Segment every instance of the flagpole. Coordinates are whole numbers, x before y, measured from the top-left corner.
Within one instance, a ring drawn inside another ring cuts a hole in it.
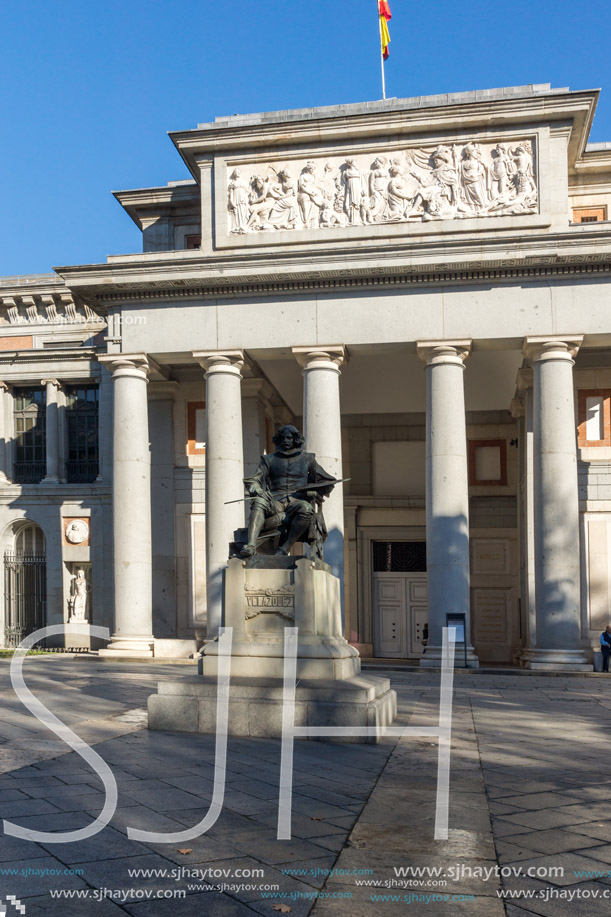
[[[386,100],[385,79],[383,48],[382,24],[381,17],[379,11],[379,5],[378,0],[376,0],[376,5],[378,9],[378,15],[380,38],[380,48],[381,70],[382,83],[383,95],[383,100]]]

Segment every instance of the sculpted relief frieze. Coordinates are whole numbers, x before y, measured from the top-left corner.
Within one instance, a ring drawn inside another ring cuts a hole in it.
[[[227,201],[230,233],[239,234],[284,230],[306,230],[386,223],[420,222],[537,213],[538,193],[535,175],[533,146],[530,140],[500,143],[471,142],[414,148],[383,154],[367,154],[245,165],[230,170]]]

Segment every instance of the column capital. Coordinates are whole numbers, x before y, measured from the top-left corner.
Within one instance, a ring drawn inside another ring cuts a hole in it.
[[[457,363],[464,364],[471,351],[472,345],[472,339],[462,339],[458,340],[448,340],[416,341],[418,357],[428,365],[436,365],[446,363]]]
[[[572,360],[576,355],[583,341],[584,336],[577,334],[562,335],[530,336],[524,339],[522,350],[525,356],[532,361],[536,362],[551,359],[559,359]]]
[[[348,361],[348,353],[345,346],[341,345],[325,345],[299,346],[291,348],[293,354],[303,369],[320,368],[338,369],[343,363]],[[331,364],[325,368],[324,364]]]
[[[241,370],[245,361],[244,350],[226,350],[224,351],[192,351],[192,355],[198,362],[208,375],[215,372],[223,372],[241,375]]]
[[[114,354],[104,354],[97,357],[98,361],[107,367],[112,374],[113,379],[122,376],[131,376],[137,378],[143,378],[147,381],[152,368],[151,362],[148,356],[144,353],[137,353],[131,354],[118,353]]]
[[[52,385],[59,389],[61,388],[63,383],[59,380],[54,378],[43,378],[41,381],[41,385]]]
[[[10,391],[9,385],[4,381],[0,381],[0,391],[2,391],[6,392]]]

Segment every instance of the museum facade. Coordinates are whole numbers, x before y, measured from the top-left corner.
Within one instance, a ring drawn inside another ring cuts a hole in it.
[[[253,473],[280,425],[296,424],[324,469],[344,481],[325,502],[325,559],[343,583],[345,635],[363,656],[436,663],[447,615],[465,615],[469,661],[572,671],[588,667],[611,608],[611,144],[587,143],[599,92],[554,89],[542,84],[496,90],[230,117],[170,135],[193,178],[114,195],[142,232],[143,252],[109,257],[106,263],[55,268],[55,274],[0,278],[0,529],[3,551],[0,641],[10,647],[42,624],[66,624],[66,646],[86,646],[78,621],[109,627],[113,638],[102,652],[110,657],[191,655],[224,621],[223,580],[229,543],[245,518],[242,478]]]

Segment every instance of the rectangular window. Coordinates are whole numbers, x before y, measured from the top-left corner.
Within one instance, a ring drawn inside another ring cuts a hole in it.
[[[201,248],[201,234],[193,234],[185,236],[185,248],[193,250]]]
[[[427,568],[426,561],[426,542],[372,542],[373,558],[373,572],[426,572]]]
[[[14,414],[15,448],[14,479],[16,483],[39,483],[46,475],[46,391],[44,387],[14,388]]]
[[[579,442],[579,447],[600,446],[611,446],[611,390],[578,390]]]
[[[83,385],[66,386],[66,409],[67,431],[67,482],[72,483],[94,483],[99,471],[98,411],[99,390],[97,385]]]
[[[607,217],[607,210],[606,206],[598,206],[600,207],[580,208],[573,208],[573,223],[580,223],[606,221]]]
[[[187,420],[188,434],[187,455],[205,455],[206,425],[206,421],[205,402],[188,402],[187,407]]]
[[[507,485],[507,445],[506,440],[487,440],[485,441],[469,441],[469,484],[474,485]]]

